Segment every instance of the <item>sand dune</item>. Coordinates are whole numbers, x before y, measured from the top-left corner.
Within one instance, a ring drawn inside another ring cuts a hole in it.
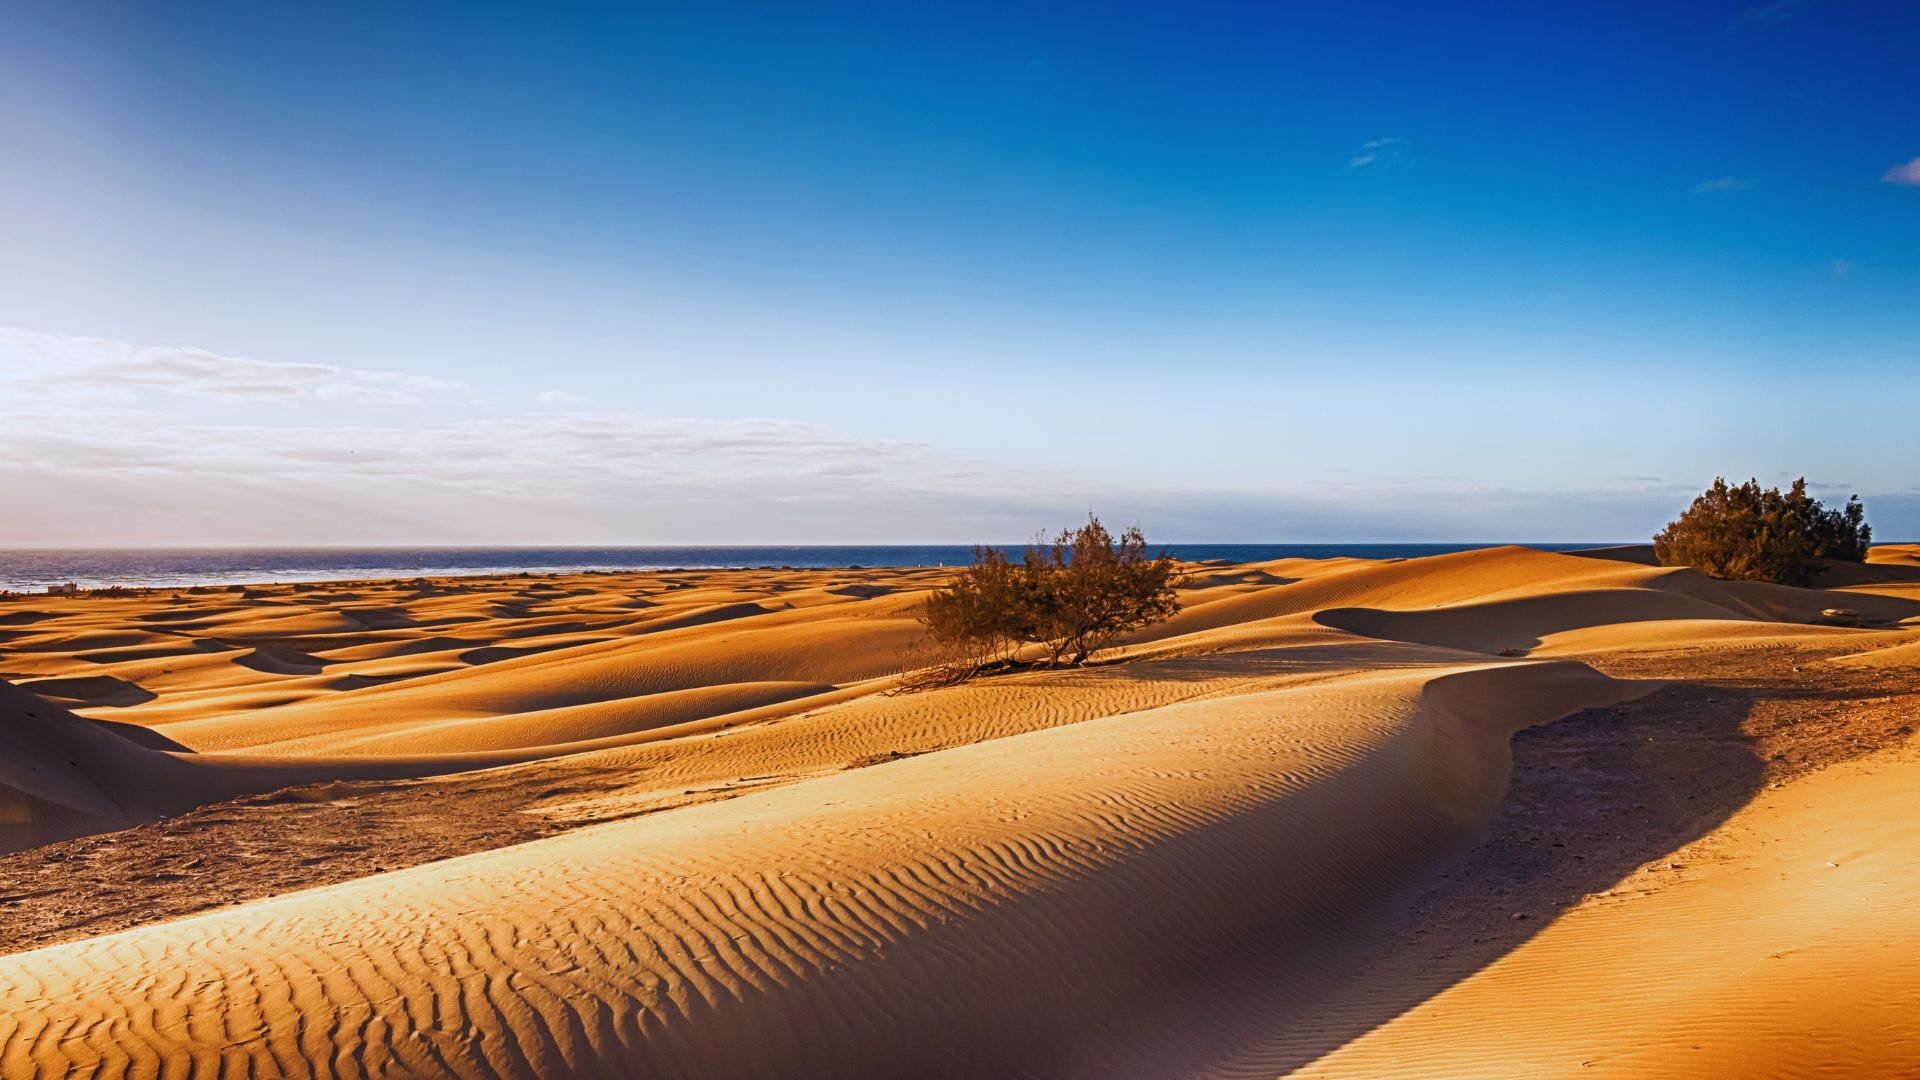
[[[1719,581],[1651,565],[1629,548],[1569,556],[1498,547],[1414,561],[1298,560],[1196,568],[1181,613],[1088,670],[1011,674],[927,694],[888,694],[914,650],[914,607],[940,571],[730,571],[335,585],[43,600],[1,613],[0,672],[47,694],[0,686],[0,853],[121,828],[119,845],[46,850],[95,862],[197,843],[304,808],[272,880],[300,881],[299,831],[405,803],[412,821],[448,823],[440,861],[341,879],[311,858],[310,889],[229,906],[0,956],[0,1075],[1357,1076],[1864,1074],[1915,1060],[1914,873],[1912,751],[1791,719],[1767,739],[1797,739],[1785,788],[1742,780],[1751,805],[1700,825],[1658,888],[1640,873],[1437,984],[1452,924],[1408,925],[1410,902],[1482,835],[1508,787],[1509,739],[1522,728],[1629,701],[1689,732],[1701,722],[1653,691],[1740,668],[1862,699],[1890,726],[1915,692],[1920,596],[1897,549],[1812,591]],[[560,834],[487,850],[481,804]],[[190,877],[154,876],[156,908],[192,913]],[[299,791],[142,827],[200,805],[300,785]],[[56,926],[41,887],[0,901]],[[1862,626],[1832,626],[1821,612],[1844,606]]]
[[[532,710],[498,716],[434,721],[413,719],[392,722],[375,729],[355,728],[350,736],[332,733],[261,744],[255,751],[277,753],[388,754],[470,752],[535,747],[549,747],[614,738],[832,692],[835,688],[823,683],[741,681]]]
[[[233,754],[207,755],[154,748],[174,744],[156,730],[147,739],[125,733],[132,725],[91,721],[21,689],[0,682],[0,852],[10,852],[77,835],[125,827],[233,797],[326,780],[377,779],[424,776],[528,759],[529,754],[391,755],[380,757],[269,757]]]
[[[76,1029],[128,1032],[133,1055],[205,1052],[235,1073],[299,1055],[302,1033],[328,1025],[341,996],[404,997],[411,1007],[328,1047],[349,1071],[483,1074],[604,1070],[884,1075],[910,1054],[968,1069],[1034,1068],[1030,1040],[1066,1036],[1059,1052],[1081,1054],[1124,1031],[1124,1019],[1164,1007],[1162,980],[1255,943],[1282,956],[1297,940],[1460,844],[1500,791],[1501,747],[1512,726],[1614,698],[1628,690],[1577,665],[1405,672],[1085,722],[795,784],[764,795],[680,812],[677,820],[624,823],[135,933],[17,956],[0,968],[0,995],[27,1001],[57,992],[88,1012],[0,1021],[6,1069],[86,1067],[98,1051],[58,1035]],[[222,993],[218,1023],[199,1035],[150,1029],[145,1018],[181,1008],[205,989],[257,986],[268,973],[294,996]],[[1436,700],[1424,692],[1445,676],[1474,682]],[[224,1047],[236,1030],[261,1033],[242,1055]],[[1492,693],[1508,699],[1497,720],[1477,706]],[[1154,1054],[1191,1053],[1184,1031]],[[1271,860],[1295,862],[1288,879],[1272,880]],[[433,1017],[458,1015],[455,1030],[440,1030]],[[491,1040],[467,1024],[496,1025]]]
[[[1920,566],[1920,544],[1883,544],[1875,547],[1869,551],[1868,563],[1878,566]]]
[[[1521,1076],[1712,1077],[1914,1076],[1920,1069],[1920,842],[1911,825],[1920,810],[1920,760],[1910,753],[1868,766],[1843,766],[1760,800],[1725,825],[1726,841],[1675,854],[1675,871],[1661,865],[1606,896],[1590,899],[1513,953],[1366,1036],[1290,1075],[1320,1078]],[[1223,1072],[1272,1076],[1255,1055]]]

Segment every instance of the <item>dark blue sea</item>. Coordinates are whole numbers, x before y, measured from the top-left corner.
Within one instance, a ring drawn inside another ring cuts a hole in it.
[[[777,567],[823,568],[958,565],[971,561],[971,547],[964,545],[865,546],[526,547],[242,549],[236,548],[0,550],[0,590],[35,592],[70,581],[82,588],[125,587],[171,588],[223,584],[606,570]],[[1456,544],[1172,544],[1165,548],[1182,560],[1261,561],[1293,557],[1411,558],[1491,546],[1491,542]],[[1556,551],[1595,546],[1591,544],[1530,545]]]

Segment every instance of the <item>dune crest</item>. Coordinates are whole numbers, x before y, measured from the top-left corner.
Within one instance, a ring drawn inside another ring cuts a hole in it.
[[[1465,842],[1502,787],[1501,747],[1512,728],[1636,691],[1576,664],[1405,671],[1094,720],[794,784],[759,796],[623,823],[154,928],[0,959],[0,997],[67,1000],[59,1026],[124,1033],[130,1055],[219,1059],[225,1072],[265,1069],[320,1047],[303,1045],[348,998],[398,996],[409,1009],[327,1043],[327,1056],[353,1072],[483,1076],[636,1070],[642,1073],[887,1075],[897,1062],[919,1056],[967,1069],[1031,1068],[1032,1039],[1055,1038],[1063,1055],[1094,1054],[1123,1015],[1162,1007],[1168,982],[1256,943],[1280,955]],[[56,1038],[51,1017],[0,1019],[1,1069],[84,1068],[100,1050]],[[189,1005],[223,1020],[203,1032],[151,1027],[142,1019]],[[294,996],[240,993],[270,971]],[[1194,1032],[1152,1053],[1191,1054]],[[1294,867],[1277,881],[1267,868],[1277,859]]]

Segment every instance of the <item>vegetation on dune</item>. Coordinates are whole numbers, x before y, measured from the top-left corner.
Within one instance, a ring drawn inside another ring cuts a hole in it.
[[[1820,570],[1822,559],[1864,562],[1872,534],[1857,496],[1851,497],[1843,508],[1828,508],[1807,493],[1804,477],[1794,482],[1788,490],[1762,489],[1755,478],[1735,487],[1719,477],[1689,508],[1654,537],[1655,555],[1662,565],[1692,567],[1717,578],[1808,585]]]
[[[926,628],[930,662],[907,677],[904,686],[913,690],[955,684],[985,672],[1014,667],[1024,652],[1033,652],[1036,667],[1079,666],[1123,635],[1163,621],[1178,612],[1179,572],[1169,554],[1150,555],[1143,533],[1135,526],[1116,537],[1091,514],[1086,524],[1028,546],[1018,562],[991,547],[976,547],[974,562],[926,600],[920,618]]]

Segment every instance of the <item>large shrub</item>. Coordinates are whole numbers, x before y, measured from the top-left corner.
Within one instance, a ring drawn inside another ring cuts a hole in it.
[[[1761,488],[1755,479],[1733,487],[1719,477],[1690,508],[1654,537],[1655,555],[1662,565],[1692,567],[1715,577],[1807,585],[1819,571],[1821,558],[1864,562],[1872,533],[1856,495],[1843,508],[1829,509],[1807,493],[1804,478],[1795,481],[1787,491]]]
[[[992,668],[1009,666],[1031,646],[1037,664],[1049,667],[1081,665],[1120,636],[1167,619],[1178,611],[1178,569],[1169,555],[1150,556],[1145,538],[1136,526],[1115,537],[1092,515],[1086,524],[1027,547],[1019,563],[990,547],[977,547],[973,564],[960,570],[949,584],[928,597],[921,615],[932,651],[931,662],[907,680],[911,688],[957,683]]]

